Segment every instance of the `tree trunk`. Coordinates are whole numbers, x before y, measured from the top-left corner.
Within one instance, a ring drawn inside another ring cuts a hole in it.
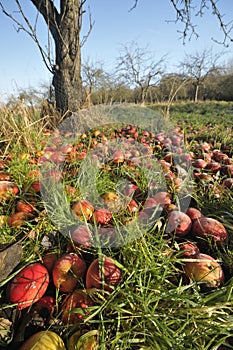
[[[52,0],[31,0],[38,10],[43,16],[49,30],[54,40],[55,46],[55,64],[53,68],[53,84],[55,91],[56,108],[62,115],[68,111],[72,112],[79,109],[83,101],[83,95],[81,73],[81,51],[80,36],[82,25],[82,17],[85,12],[83,8],[85,1],[83,0],[60,0],[60,11],[59,13]]]
[[[195,89],[195,93],[194,102],[197,103],[198,101],[198,96],[199,88],[199,84],[197,84]]]

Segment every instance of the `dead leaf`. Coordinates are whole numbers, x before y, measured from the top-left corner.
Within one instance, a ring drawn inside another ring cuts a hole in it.
[[[0,252],[0,282],[4,280],[13,270],[16,266],[20,263],[22,255],[22,246],[20,242],[18,242],[14,244],[5,249]]]

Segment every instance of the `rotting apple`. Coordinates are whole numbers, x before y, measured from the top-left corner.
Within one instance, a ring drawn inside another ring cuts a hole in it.
[[[87,314],[89,313],[88,308],[92,307],[94,304],[93,300],[91,298],[88,294],[88,293],[82,290],[77,289],[74,291],[65,298],[62,305],[62,319],[63,323],[68,324],[73,324],[78,322],[84,319]]]
[[[10,302],[17,304],[17,308],[20,310],[29,306],[30,306],[39,300],[45,293],[47,289],[49,282],[49,273],[45,266],[39,263],[34,263],[27,266],[20,271],[9,283],[7,287],[7,295]]]
[[[75,287],[80,279],[84,276],[86,269],[86,262],[77,254],[72,252],[63,255],[55,262],[52,273],[53,278],[53,282],[56,288],[57,288],[62,292],[70,293]]]
[[[112,219],[112,214],[109,209],[103,208],[99,208],[95,210],[93,214],[93,221],[97,224],[105,225],[110,223]]]
[[[19,192],[19,189],[13,182],[9,181],[0,181],[0,202],[5,200],[9,200],[12,196],[16,196]]]
[[[185,258],[191,258],[195,256],[200,253],[200,250],[196,243],[195,243],[191,241],[185,241],[187,242],[182,242],[179,246],[181,254],[180,257]]]
[[[118,285],[120,282],[122,278],[122,273],[120,269],[116,264],[113,259],[109,257],[103,256],[103,258],[96,258],[91,264],[87,270],[86,277],[86,288],[89,289],[95,288],[99,289],[103,289],[110,292],[113,291],[114,287]]]
[[[185,263],[184,268],[185,274],[189,277],[191,281],[198,282],[203,282],[203,287],[207,289],[211,289],[219,287],[224,283],[224,273],[221,266],[216,259],[206,254],[200,253],[196,255],[192,261]]]
[[[18,200],[16,204],[16,208],[17,212],[21,212],[32,213],[35,211],[35,201],[31,201],[27,202],[27,201],[21,199],[19,200]]]
[[[94,208],[92,204],[87,200],[81,200],[77,202],[75,202],[72,206],[72,210],[75,215],[81,220],[89,220],[93,214],[94,210]]]

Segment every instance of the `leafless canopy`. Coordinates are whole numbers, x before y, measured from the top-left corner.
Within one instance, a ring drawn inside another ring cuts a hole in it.
[[[225,22],[224,15],[219,8],[218,4],[218,0],[170,0],[176,14],[176,18],[171,21],[178,23],[183,23],[183,30],[179,31],[182,35],[183,41],[190,39],[194,36],[198,37],[197,27],[195,24],[195,17],[202,17],[207,11],[211,11],[213,16],[217,19],[220,28],[223,34],[223,39],[221,42],[212,37],[214,41],[224,45],[225,46],[229,46],[230,43],[233,42],[233,20]],[[134,0],[133,5],[130,10],[130,11],[136,8],[140,0]]]

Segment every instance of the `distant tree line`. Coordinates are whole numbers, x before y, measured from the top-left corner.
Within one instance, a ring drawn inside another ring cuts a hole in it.
[[[230,63],[226,66],[221,65],[218,61],[223,57],[223,53],[214,54],[212,49],[206,49],[201,52],[197,52],[194,54],[186,54],[183,61],[177,65],[177,72],[171,73],[166,71],[166,56],[157,59],[145,48],[139,48],[136,43],[131,43],[130,45],[121,47],[123,48],[116,60],[116,66],[114,72],[111,73],[105,72],[103,63],[99,62],[93,63],[88,59],[82,66],[82,73],[86,106],[93,104],[121,102],[136,103],[145,104],[163,102],[169,104],[175,101],[195,101],[216,100],[233,101],[233,64]]]

